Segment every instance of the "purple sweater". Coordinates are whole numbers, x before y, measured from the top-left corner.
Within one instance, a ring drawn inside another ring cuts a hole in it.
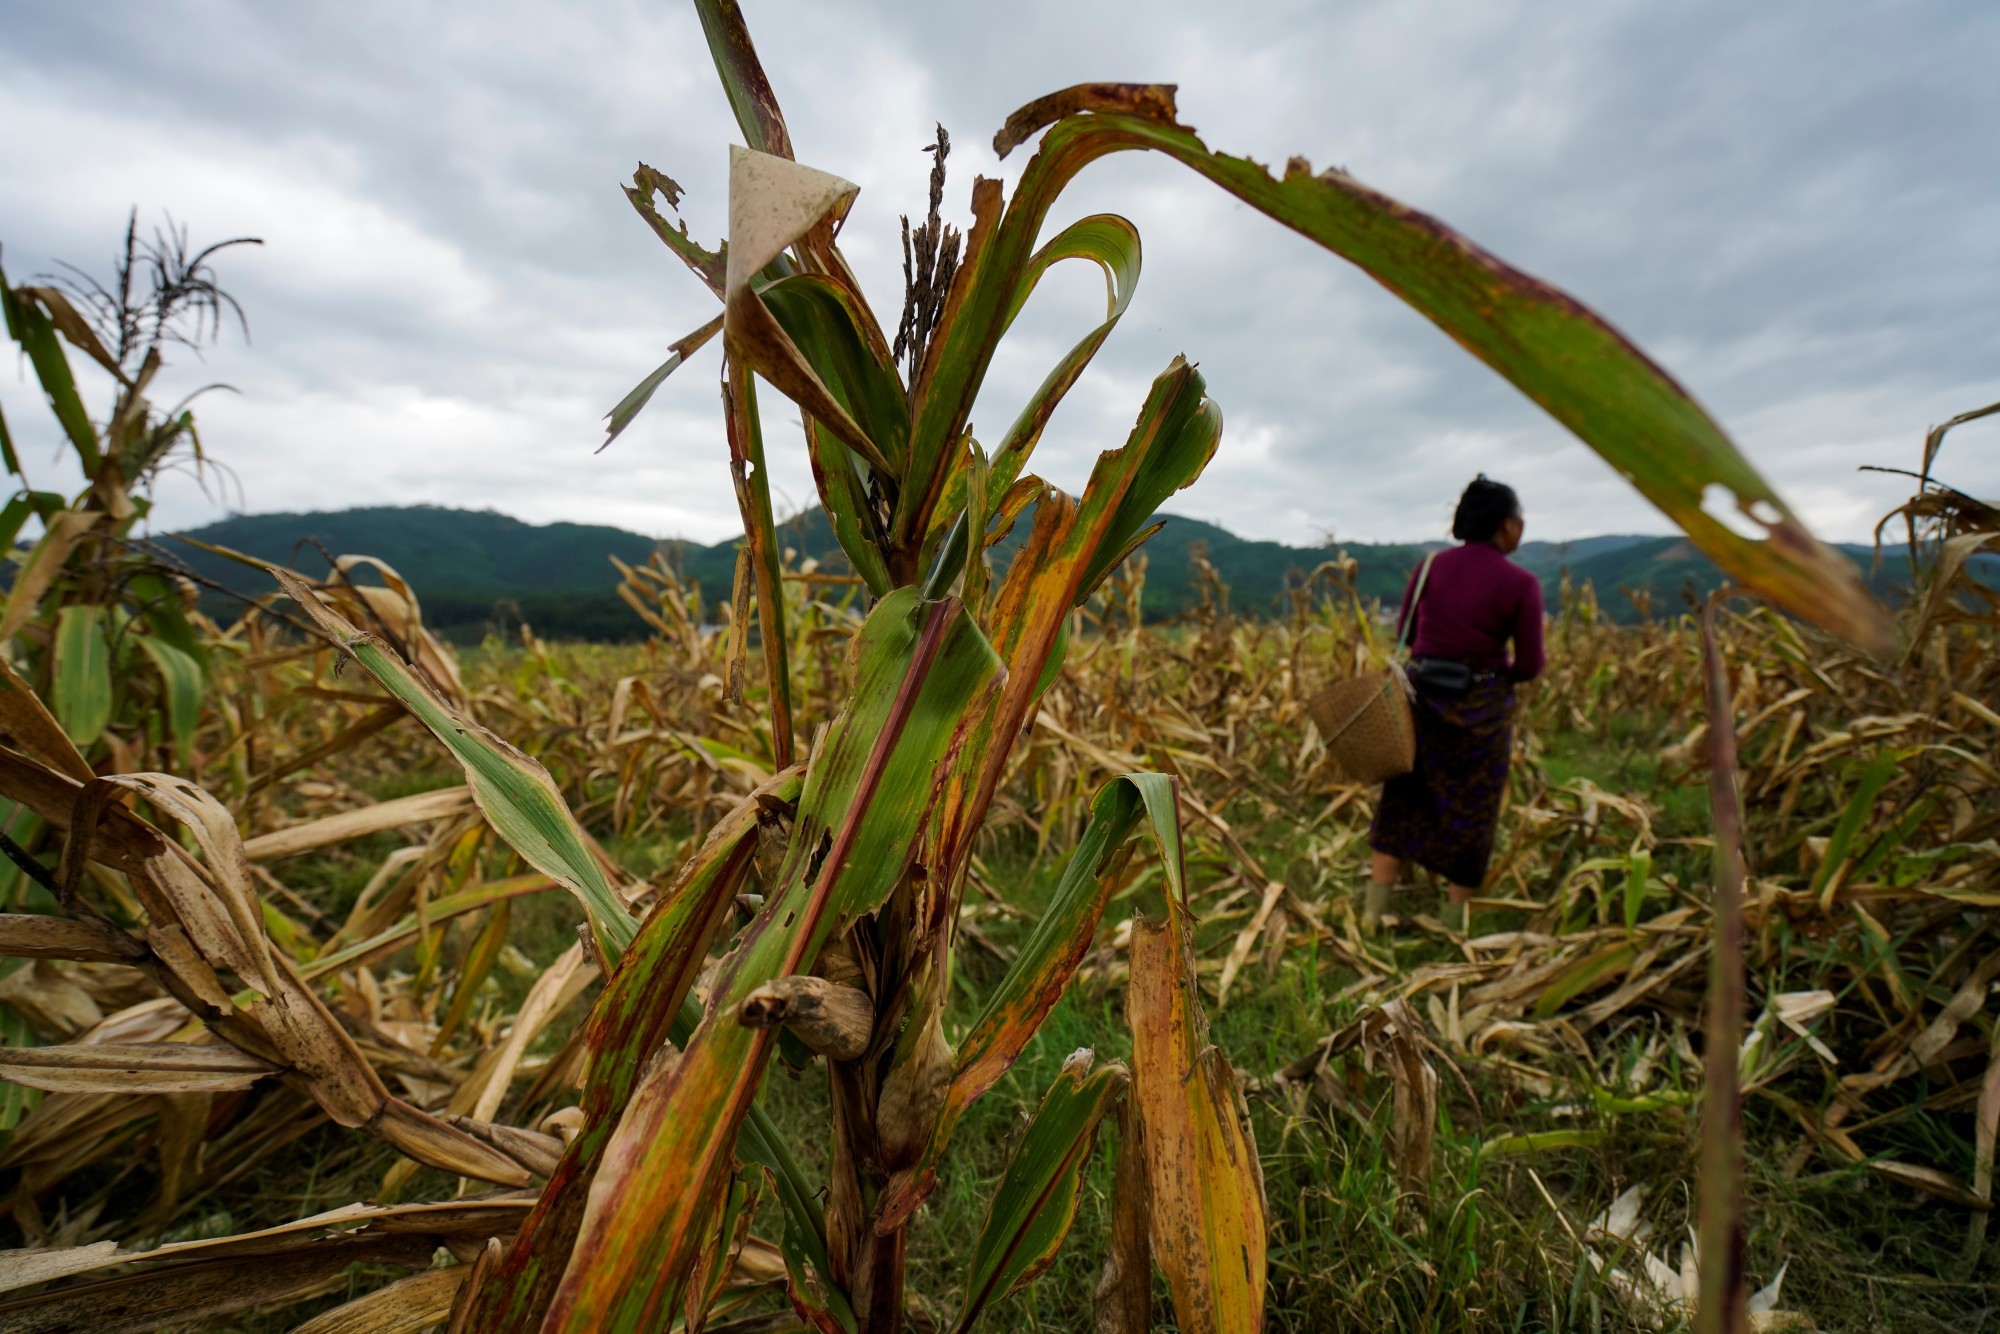
[[[1543,639],[1544,605],[1540,581],[1487,543],[1468,543],[1437,553],[1416,614],[1411,641],[1414,656],[1460,661],[1522,681],[1535,679],[1545,666]],[[1414,570],[1406,587],[1400,615],[1408,618],[1417,575]]]

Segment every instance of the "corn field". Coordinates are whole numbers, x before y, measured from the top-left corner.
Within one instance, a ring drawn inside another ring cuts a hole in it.
[[[662,559],[614,572],[652,637],[636,648],[493,641],[461,658],[424,627],[421,590],[360,552],[308,572],[238,557],[268,591],[220,617],[141,528],[149,476],[174,452],[199,451],[191,414],[146,399],[176,318],[214,333],[228,304],[199,254],[160,245],[150,322],[112,338],[90,303],[55,286],[0,287],[8,319],[91,483],[76,499],[22,487],[0,524],[40,522],[3,609],[0,1050],[0,1329],[896,1331],[995,1328],[1142,1330],[1968,1328],[2000,1310],[1987,1233],[2000,1102],[2000,778],[1996,599],[1975,576],[2000,514],[1934,480],[1949,422],[1926,437],[1916,496],[1884,526],[1921,595],[1893,618],[1798,521],[1674,381],[1582,306],[1341,173],[1265,169],[1204,147],[1161,86],[1083,85],[1024,106],[995,145],[1039,144],[1012,197],[980,179],[964,236],[943,224],[944,136],[896,330],[879,323],[836,245],[852,185],[792,161],[789,132],[733,2],[696,5],[747,146],[733,149],[728,243],[708,249],[671,218],[680,187],[642,165],[627,197],[721,306],[610,414],[615,437],[683,363],[720,337],[726,453],[746,533],[732,589],[699,589]],[[1375,276],[1615,464],[1741,586],[1617,625],[1589,587],[1564,589],[1545,680],[1524,698],[1498,856],[1462,930],[1411,889],[1372,933],[1358,910],[1374,791],[1345,778],[1305,714],[1317,687],[1383,662],[1391,638],[1345,560],[1301,573],[1277,614],[1244,616],[1197,553],[1200,610],[1166,626],[1141,616],[1154,511],[1229,448],[1202,375],[1177,357],[1075,498],[1025,471],[1043,427],[1130,303],[1141,260],[1132,224],[1104,214],[1040,235],[1052,201],[1089,160],[1122,149],[1163,153]],[[1076,258],[1104,271],[1108,309],[989,451],[967,419],[994,349],[1048,267]],[[844,569],[788,550],[767,486],[758,380],[794,402]],[[83,411],[65,345],[121,386],[102,425]]]

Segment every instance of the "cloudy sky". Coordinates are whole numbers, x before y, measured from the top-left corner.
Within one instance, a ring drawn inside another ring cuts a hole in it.
[[[1599,309],[1687,383],[1824,536],[1857,539],[1904,490],[1858,465],[1912,466],[1925,425],[2000,397],[2000,8],[1987,3],[1528,3],[1019,0],[1003,5],[744,0],[801,158],[863,186],[842,243],[881,312],[900,306],[899,213],[921,211],[932,122],[954,134],[947,210],[962,221],[973,174],[1017,176],[1027,151],[997,163],[989,137],[1011,109],[1039,94],[1092,78],[1177,82],[1181,114],[1212,146],[1278,164],[1299,153],[1419,206]],[[265,247],[229,252],[219,271],[249,313],[251,333],[174,367],[168,390],[225,379],[241,392],[201,401],[205,443],[234,476],[162,483],[162,527],[250,511],[427,501],[717,540],[739,530],[722,457],[714,346],[689,363],[610,451],[594,455],[603,413],[715,305],[628,208],[617,188],[641,159],[680,180],[693,234],[722,235],[730,120],[690,6],[672,0],[274,5],[237,0],[7,0],[0,15],[0,258],[16,283],[65,260],[105,270],[130,206],[188,222],[197,241],[256,234]],[[1089,169],[1051,222],[1108,209],[1133,218],[1147,247],[1136,303],[1040,447],[1036,470],[1075,489],[1097,451],[1122,441],[1148,381],[1179,351],[1200,363],[1229,423],[1210,473],[1169,508],[1281,541],[1438,536],[1458,485],[1481,469],[1521,488],[1535,536],[1664,530],[1664,521],[1571,437],[1364,276],[1161,158],[1128,153]],[[1001,355],[973,419],[993,439],[1060,352],[1102,315],[1102,281],[1074,264],[1048,280]],[[22,362],[0,363],[0,401],[39,486],[61,482],[54,430]],[[1942,470],[1967,491],[2000,494],[2000,425],[1966,427]],[[781,507],[813,498],[789,404],[766,400]]]

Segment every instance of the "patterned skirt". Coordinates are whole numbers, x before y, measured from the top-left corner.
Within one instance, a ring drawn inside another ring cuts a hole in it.
[[[1504,677],[1482,677],[1463,698],[1445,699],[1420,694],[1412,704],[1416,737],[1415,769],[1385,783],[1368,842],[1375,851],[1414,862],[1456,885],[1479,889],[1487,872],[1511,760],[1513,683]]]

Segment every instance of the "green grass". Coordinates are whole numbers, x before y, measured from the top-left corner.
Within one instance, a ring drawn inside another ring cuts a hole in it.
[[[1213,1019],[1213,1038],[1245,1080],[1270,1203],[1269,1330],[1614,1331],[1645,1329],[1610,1291],[1570,1236],[1628,1184],[1648,1184],[1655,1248],[1675,1264],[1691,1218],[1695,1119],[1684,1105],[1618,1114],[1567,1110],[1570,1094],[1538,1101],[1466,1057],[1443,1073],[1433,1192],[1426,1206],[1402,1191],[1390,1155],[1388,1078],[1346,1057],[1347,1107],[1287,1100],[1271,1086],[1271,1075],[1351,1019],[1360,1001],[1342,996],[1354,977],[1332,958],[1304,948],[1283,955],[1269,973],[1255,956]],[[1800,1137],[1797,1124],[1770,1100],[1749,1100],[1749,1272],[1759,1285],[1788,1263],[1785,1306],[1809,1313],[1823,1330],[1958,1331],[2000,1328],[2000,1285],[1961,1260],[1964,1213],[1914,1196],[1863,1168],[1829,1167],[1823,1157],[1795,1177],[1783,1170]],[[1122,991],[1087,978],[1073,987],[1012,1069],[962,1121],[938,1189],[912,1223],[909,1289],[945,1324],[957,1315],[966,1257],[1024,1122],[1072,1050],[1090,1046],[1102,1061],[1129,1055]],[[187,1235],[244,1231],[372,1195],[395,1156],[376,1140],[323,1126],[204,1203]],[[1108,1244],[1116,1129],[1105,1125],[1066,1247],[1043,1278],[992,1308],[980,1328],[1026,1334],[1090,1329],[1092,1294]],[[1657,808],[1656,831],[1668,839],[1706,832],[1705,790],[1671,782],[1632,726],[1615,720],[1602,736],[1556,735],[1537,759],[1552,784],[1587,779],[1607,791],[1642,794]],[[822,1180],[829,1135],[824,1068],[774,1066],[762,1096],[811,1178]],[[1019,887],[1027,917],[984,917],[981,929],[1003,950],[1019,941],[1050,890],[1057,865],[1035,862],[1031,845],[1000,836],[986,854],[995,877]],[[327,910],[343,909],[393,837],[284,865],[285,882]],[[566,894],[516,900],[510,940],[538,966],[570,946],[581,913]],[[1963,1137],[1941,1117],[1916,1107],[1874,1132],[1900,1155],[1965,1171]],[[1546,1070],[1561,1087],[1612,1081],[1657,1029],[1650,1017],[1591,1038],[1602,1055],[1595,1072],[1568,1056]],[[252,1313],[214,1327],[254,1334],[282,1330],[390,1277],[358,1266],[337,1290],[278,1312]],[[961,952],[947,1026],[958,1037],[1005,965],[970,942]],[[1271,867],[1302,867],[1308,841],[1338,832],[1271,822],[1252,850]],[[1583,1146],[1497,1159],[1481,1149],[1497,1137],[1545,1131],[1586,1131]],[[684,830],[614,849],[635,872],[667,870]],[[1449,956],[1442,941],[1408,930],[1390,942],[1403,968]],[[1310,896],[1341,893],[1360,878],[1361,846],[1310,882]],[[530,979],[495,970],[495,1011],[516,1006]],[[1691,1095],[1694,1079],[1670,1055],[1653,1089]],[[449,1197],[456,1183],[425,1172],[405,1197]],[[550,1053],[588,1009],[587,996],[535,1048]],[[1669,864],[1686,884],[1700,884],[1702,856],[1684,849]],[[1202,928],[1203,955],[1217,958],[1236,921]],[[471,940],[471,918],[444,939],[447,970]],[[1791,1084],[1788,1093],[1820,1107],[1833,1091]],[[1195,857],[1195,892],[1220,873]],[[382,973],[413,967],[409,952],[378,965]],[[437,785],[424,775],[396,780],[414,790]],[[1172,1317],[1161,1284],[1156,1319]],[[1134,906],[1115,902],[1106,928]]]

